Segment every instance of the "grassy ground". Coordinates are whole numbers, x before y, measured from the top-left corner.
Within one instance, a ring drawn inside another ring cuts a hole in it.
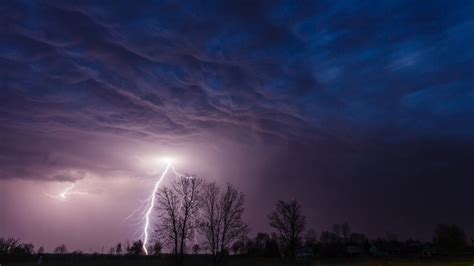
[[[290,266],[294,265],[309,266],[370,266],[440,266],[444,265],[451,266],[474,266],[474,258],[443,258],[421,259],[372,259],[368,258],[352,259],[330,259],[292,262],[286,261],[276,258],[255,258],[233,257],[228,259],[224,265],[229,266]],[[175,259],[168,257],[129,257],[91,256],[83,255],[81,256],[45,256],[41,265],[52,266],[129,266],[153,266],[157,265],[164,266],[176,266]],[[212,265],[210,258],[203,256],[191,256],[184,259],[184,266],[197,266]],[[0,258],[0,266],[30,266],[37,265],[37,257],[19,261],[13,261],[4,258]]]

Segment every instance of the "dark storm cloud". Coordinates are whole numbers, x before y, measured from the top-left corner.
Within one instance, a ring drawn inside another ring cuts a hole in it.
[[[79,144],[71,147],[52,141],[41,144],[44,138],[63,138],[74,143],[86,136],[116,137],[153,143],[175,144],[192,142],[235,141],[247,144],[262,143],[284,147],[273,151],[276,159],[261,172],[273,179],[275,194],[291,186],[304,191],[303,183],[326,188],[327,206],[345,207],[338,195],[344,195],[356,206],[396,205],[397,194],[406,187],[425,186],[429,199],[436,199],[443,187],[465,192],[472,170],[474,122],[474,33],[473,4],[465,1],[431,1],[427,3],[404,1],[195,1],[185,4],[178,1],[112,1],[108,3],[47,1],[10,1],[1,3],[0,61],[1,67],[0,117],[2,141],[0,157],[1,177],[14,177],[67,180],[84,178],[84,171],[100,172],[114,167],[107,154],[88,156],[86,147]],[[285,178],[296,171],[301,178],[290,186]],[[406,202],[416,199],[416,192],[408,189]],[[74,149],[75,157],[61,156],[51,160],[48,154],[69,155]],[[456,180],[457,185],[442,182],[447,175]],[[462,193],[449,202],[469,200]],[[20,132],[30,134],[28,138],[17,137]],[[307,192],[307,204],[314,193]]]
[[[472,102],[472,52],[467,50],[474,38],[468,30],[472,24],[465,6],[433,2],[429,9],[403,3],[385,3],[372,6],[368,3],[309,3],[297,5],[291,2],[223,2],[182,6],[169,2],[98,6],[94,4],[73,5],[46,1],[38,3],[10,3],[3,7],[5,11],[2,49],[3,117],[18,124],[34,124],[77,129],[155,137],[198,134],[205,132],[221,133],[221,127],[232,133],[245,125],[254,133],[283,137],[305,135],[304,131],[314,134],[313,130],[338,120],[364,130],[393,124],[402,128],[423,116],[429,127],[455,116],[460,120],[447,133],[473,132],[473,127],[467,125],[474,113]],[[437,107],[440,100],[445,100],[446,107]],[[411,118],[405,118],[414,112],[421,113]],[[464,56],[456,55],[465,48]]]
[[[227,29],[214,18],[193,23],[184,11],[170,18],[168,9],[175,7],[166,5],[153,7],[154,12],[145,12],[148,16],[139,15],[149,7],[115,7],[108,13],[94,12],[92,7],[64,7],[51,4],[40,4],[36,6],[19,8],[14,17],[7,17],[6,37],[7,41],[4,46],[5,100],[10,102],[2,108],[6,114],[20,118],[18,122],[45,124],[49,121],[48,130],[53,126],[105,132],[133,133],[145,136],[190,135],[205,130],[216,131],[220,128],[235,130],[243,126],[249,126],[252,131],[280,136],[291,132],[301,120],[297,115],[297,110],[284,100],[277,100],[270,87],[266,92],[262,84],[273,74],[286,75],[279,67],[271,66],[280,62],[268,62],[269,66],[260,74],[252,60],[218,57],[215,45],[233,45],[229,44],[212,44]],[[249,36],[255,44],[254,52],[274,47],[285,48],[287,41],[278,36],[260,37],[262,29]],[[297,91],[315,87],[311,78],[293,72],[294,78],[284,82],[284,89],[291,92],[290,85]],[[284,116],[283,126],[275,130],[267,125],[280,124],[277,120],[278,115]],[[238,17],[236,23],[242,32],[249,26],[241,28]],[[114,24],[124,19],[126,23],[121,26]],[[209,26],[201,30],[199,22]],[[27,107],[22,110],[17,110],[19,106]],[[173,43],[174,47],[168,47],[167,43]],[[158,32],[153,31],[154,26]]]

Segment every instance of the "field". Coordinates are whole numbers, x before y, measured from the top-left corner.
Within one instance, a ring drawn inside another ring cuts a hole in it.
[[[474,266],[474,257],[456,258],[441,258],[419,259],[373,259],[369,258],[347,259],[331,259],[289,262],[278,258],[259,258],[231,257],[222,265],[231,266],[289,266],[293,265],[314,266],[320,265],[333,266],[361,266],[365,265],[372,266],[440,266],[444,265],[453,266]],[[50,256],[46,255],[40,265],[63,266],[80,266],[84,265],[123,266],[127,265],[146,266],[158,265],[163,266],[172,266],[176,265],[175,260],[169,257],[143,257],[111,256],[73,255],[59,256]],[[37,265],[37,256],[31,258],[14,261],[4,258],[0,258],[0,266],[28,266]],[[185,258],[183,266],[197,266],[212,265],[210,258],[205,256],[191,256]]]

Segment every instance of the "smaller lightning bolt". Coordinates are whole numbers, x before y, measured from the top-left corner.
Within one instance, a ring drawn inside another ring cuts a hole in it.
[[[74,187],[75,187],[75,183],[72,184],[72,185],[68,187],[61,193],[57,195],[52,195],[45,192],[45,194],[49,197],[54,198],[52,199],[57,199],[65,201],[70,195],[86,195],[89,193],[85,191],[73,191]]]

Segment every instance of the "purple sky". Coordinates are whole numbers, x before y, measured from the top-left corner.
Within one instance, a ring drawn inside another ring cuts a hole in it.
[[[179,1],[143,1],[132,5],[130,1],[95,4],[93,0],[69,5],[63,1],[3,1],[0,5],[0,169],[0,236],[14,236],[49,250],[64,242],[70,250],[99,251],[120,241],[135,240],[139,226],[123,219],[145,200],[164,165],[153,162],[156,157],[169,156],[177,157],[176,168],[222,184],[230,181],[246,194],[246,220],[254,232],[269,231],[267,216],[278,199],[295,199],[302,203],[309,225],[318,232],[331,228],[332,223],[350,222],[353,231],[362,231],[373,237],[390,232],[406,237],[430,239],[436,223],[457,223],[474,235],[473,191],[474,183],[474,33],[473,4],[468,1],[432,1],[428,4],[405,1],[264,1],[207,1],[184,4]],[[72,184],[77,191],[87,191],[88,195],[72,195],[65,202],[46,196],[56,195]]]

